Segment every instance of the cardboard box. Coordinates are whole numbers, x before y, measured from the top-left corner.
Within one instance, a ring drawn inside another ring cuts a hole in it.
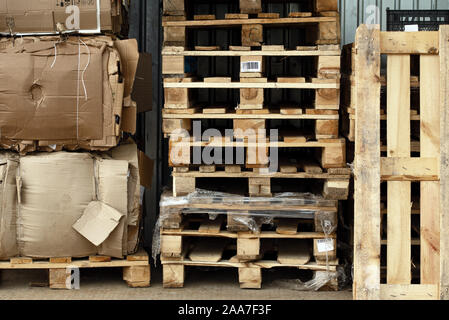
[[[41,0],[37,1],[23,0],[0,0],[0,33],[12,34],[24,34],[55,33],[58,31],[65,31],[78,30],[90,33],[98,33],[101,31],[107,31],[120,32],[120,2],[113,0]]]
[[[137,43],[135,39],[114,41],[108,36],[88,37],[70,37],[61,43],[59,37],[24,37],[16,40],[0,39],[0,136],[0,148],[11,149],[24,153],[34,151],[52,151],[84,149],[89,150],[107,150],[117,145],[121,131],[135,133],[136,113],[135,103],[130,98],[138,61]]]
[[[0,260],[16,256],[23,256],[39,258],[62,257],[82,257],[98,254],[120,258],[128,254],[134,253],[138,245],[141,214],[140,197],[139,152],[135,144],[124,144],[107,153],[99,154],[59,152],[49,153],[38,153],[21,157],[12,153],[0,153]]]

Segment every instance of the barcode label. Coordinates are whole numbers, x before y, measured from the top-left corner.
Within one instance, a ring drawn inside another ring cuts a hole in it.
[[[319,253],[333,251],[334,249],[333,239],[318,239],[317,242],[317,248]]]
[[[259,61],[250,61],[248,62],[242,62],[241,65],[241,72],[261,72],[261,65]]]

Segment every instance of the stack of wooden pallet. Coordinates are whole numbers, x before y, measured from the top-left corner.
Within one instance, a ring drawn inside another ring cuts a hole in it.
[[[337,200],[347,199],[350,172],[346,164],[345,140],[339,136],[340,70],[340,38],[338,5],[336,0],[294,1],[211,1],[165,0],[164,5],[164,45],[162,53],[165,101],[163,112],[163,133],[169,139],[169,163],[173,170],[173,193],[169,196],[180,197],[193,193],[197,188],[238,193],[252,197],[269,199],[279,192],[312,192],[334,202],[335,213],[338,207]],[[173,270],[173,254],[167,246],[167,236],[175,237],[179,270],[189,263],[181,258],[180,243],[185,225],[181,223],[182,228],[177,231],[162,229],[162,253],[166,286],[179,286],[184,281],[170,281],[169,270]],[[223,232],[224,223],[214,222],[214,232],[236,240],[239,236],[230,230],[229,221],[239,221],[228,217],[228,231]],[[306,239],[297,229],[298,225],[295,221],[289,230],[296,238]],[[268,167],[272,169],[274,152],[278,155],[278,168],[267,175]],[[243,216],[248,216],[253,207],[242,209],[238,206]],[[258,235],[250,234],[259,244],[264,232]],[[308,240],[326,237],[321,231],[321,236],[307,236]],[[215,210],[211,200],[208,205],[211,212]],[[260,281],[254,281],[253,287],[260,287]],[[260,258],[259,250],[251,256]],[[204,154],[213,160],[205,161]],[[266,209],[266,202],[258,204]],[[299,211],[298,206],[289,211]]]

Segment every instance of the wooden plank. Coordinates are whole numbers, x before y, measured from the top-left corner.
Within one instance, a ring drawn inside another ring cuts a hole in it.
[[[14,258],[10,258],[10,263],[13,264],[31,264],[33,263],[33,259],[28,257],[12,257]]]
[[[50,263],[65,263],[70,264],[72,262],[72,258],[70,257],[54,257],[49,259]]]
[[[440,78],[440,165],[440,234],[449,234],[449,26],[440,26],[440,68],[439,72]],[[440,298],[444,300],[449,300],[449,272],[446,271],[449,270],[449,237],[440,237]]]
[[[420,157],[434,157],[439,160],[436,165],[439,170],[440,144],[440,78],[434,76],[440,72],[440,57],[435,55],[422,55],[420,58],[420,112],[421,116],[420,127]],[[420,248],[421,252],[420,257],[421,261],[420,266],[421,284],[439,284],[440,250],[440,228],[439,224],[440,208],[440,201],[439,197],[440,183],[437,181],[426,182],[426,181],[421,182],[420,203],[420,222],[421,226],[420,230],[421,244]]]
[[[280,18],[280,14],[278,13],[258,13],[258,16],[256,16],[260,19],[278,19]]]
[[[113,259],[109,256],[101,256],[97,255],[95,256],[89,256],[89,261],[92,262],[108,262],[112,260]]]
[[[288,16],[290,18],[296,18],[307,17],[311,17],[312,15],[312,13],[310,12],[290,12]]]
[[[238,13],[226,13],[225,15],[225,19],[248,19],[248,14]]]
[[[437,55],[439,50],[439,34],[435,31],[431,31],[429,32],[409,32],[405,33],[397,32],[382,32],[380,38],[381,54],[433,54]]]
[[[308,244],[306,241],[298,241],[287,239],[279,241],[278,248],[278,254],[277,261],[282,264],[306,264],[310,261],[311,257]]]
[[[240,10],[241,13],[248,14],[253,14],[260,13],[262,10],[262,1],[260,0],[239,0]]]
[[[193,21],[167,21],[162,23],[162,27],[196,27],[217,26],[228,27],[232,26],[247,25],[255,24],[272,25],[292,25],[300,23],[313,23],[336,22],[340,19],[337,17],[308,17],[304,18],[291,18],[269,19],[237,19],[233,20],[231,19],[215,20]]]
[[[392,158],[381,158],[381,176],[382,180],[391,181],[403,181],[408,180],[412,181],[425,180],[439,180],[439,160],[437,157],[431,158],[403,158],[396,157]],[[438,137],[435,141],[439,141]]]
[[[323,271],[327,271],[336,272],[336,264],[331,262],[329,266],[322,265],[318,265],[314,262],[310,262],[304,265],[292,264],[281,264],[277,261],[265,260],[261,260],[253,262],[237,262],[232,259],[229,260],[222,260],[218,262],[214,263],[196,262],[188,260],[174,261],[162,260],[162,264],[165,266],[177,266],[181,265],[188,266],[229,267],[229,268],[236,267],[256,267],[269,269],[273,268],[282,267],[290,267],[297,268],[303,270]]]
[[[340,84],[336,81],[325,83],[290,83],[268,82],[256,82],[255,79],[248,79],[255,81],[245,82],[219,82],[215,83],[199,82],[168,82],[164,81],[164,88],[218,88],[239,89],[243,89],[247,88],[252,89],[297,89],[340,89]]]
[[[228,242],[227,239],[219,238],[203,239],[203,238],[199,240],[189,254],[190,261],[194,261],[201,262],[199,261],[210,262],[216,262],[220,261],[222,257],[223,251]]]
[[[287,119],[320,120],[338,120],[338,114],[303,114],[303,110],[300,108],[281,108],[279,114],[275,113],[267,113],[265,109],[257,109],[262,113],[255,113],[256,110],[243,110],[239,109],[236,113],[225,113],[225,108],[207,108],[203,109],[203,113],[189,113],[189,109],[180,109],[174,113],[170,110],[176,110],[171,108],[167,113],[164,109],[162,117],[165,119]],[[327,110],[318,110],[322,112]],[[252,113],[245,113],[250,111]],[[333,109],[328,111],[334,111]]]
[[[163,14],[166,15],[184,15],[185,13],[185,4],[184,0],[163,0]]]
[[[215,15],[194,15],[194,20],[214,20],[216,19]]]
[[[411,182],[407,181],[388,181],[387,190],[388,195],[387,222],[387,284],[411,284]],[[387,151],[388,157],[398,157],[403,158],[411,156],[410,129],[410,121],[402,121],[410,118],[410,55],[389,55],[387,59]]]
[[[308,50],[287,50],[283,49],[283,47],[276,50],[269,47],[278,47],[276,46],[262,46],[262,51],[258,50],[248,51],[250,50],[242,50],[242,47],[234,48],[240,50],[233,50],[225,51],[209,50],[218,48],[220,47],[202,46],[197,48],[205,49],[208,48],[208,51],[200,50],[195,47],[196,51],[176,50],[168,50],[174,47],[167,47],[163,49],[162,54],[164,56],[237,56],[276,56],[340,56],[340,50],[332,50],[320,51],[315,48],[313,51],[311,47],[300,47]]]
[[[318,163],[314,162],[313,160],[307,159],[301,159],[299,162],[299,166],[304,172],[309,173],[319,174],[323,172],[322,168],[320,167]]]
[[[210,173],[206,173],[197,171],[191,171],[187,170],[183,167],[174,167],[173,177],[181,177],[226,178],[255,178],[260,177],[259,173],[247,171],[241,172],[241,168],[240,165],[225,165],[225,171],[218,171]],[[302,169],[309,171],[307,172],[286,173],[280,172],[270,173],[270,178],[297,179],[315,179],[338,180],[344,180],[349,181],[350,174],[344,173],[337,174],[326,172],[328,173],[322,173],[322,168],[311,163],[308,169]]]
[[[276,233],[280,234],[289,235],[294,235],[298,233],[298,227],[299,221],[295,219],[283,219],[279,221],[278,220],[276,231]]]
[[[260,238],[256,237],[249,232],[241,232],[237,238],[237,259],[246,259],[257,260],[261,258],[260,256],[261,246]],[[247,237],[242,237],[241,235],[245,235]]]
[[[205,235],[212,238],[217,237],[236,239],[254,238],[254,234],[238,234],[234,232],[225,231],[223,230],[218,233],[202,233],[197,230],[181,230],[183,231],[168,229],[164,229],[162,233],[164,237],[167,236],[173,236],[196,237],[204,237]],[[335,235],[326,236],[323,232],[299,232],[295,234],[280,234],[274,231],[266,231],[257,235],[258,238],[263,239],[314,239],[335,238]]]
[[[354,222],[354,275],[353,290],[355,299],[372,299],[376,300],[380,298],[380,162],[380,29],[378,25],[374,26],[360,25],[356,32],[356,42],[357,52],[355,64],[356,65],[357,99],[365,108],[358,108],[356,113],[355,172],[355,184],[354,207],[355,211]]]
[[[149,287],[151,278],[150,265],[146,266],[139,266],[123,267],[123,279],[129,287],[134,288],[138,288]]]
[[[221,229],[221,226],[223,222],[223,219],[219,217],[218,217],[214,220],[207,220],[202,222],[198,230],[202,233],[219,233]]]
[[[380,288],[380,299],[387,300],[438,300],[439,296],[438,285],[398,285],[382,284]]]

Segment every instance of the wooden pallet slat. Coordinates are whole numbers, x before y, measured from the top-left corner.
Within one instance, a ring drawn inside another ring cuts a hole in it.
[[[411,236],[410,232],[411,224],[411,182],[407,181],[388,181],[387,191],[388,193],[388,207],[387,224],[388,228],[387,235],[387,284],[411,284],[411,246],[410,241]],[[406,118],[410,117],[410,55],[388,55],[387,68],[387,76],[388,80],[387,87],[388,96],[387,99],[387,124],[388,158],[406,157],[410,157],[410,121],[402,121],[402,117]]]
[[[439,72],[440,78],[440,113],[440,160],[440,212],[441,216],[440,221],[440,234],[448,234],[449,230],[449,144],[446,142],[449,141],[449,52],[449,26],[440,26],[440,68]],[[440,284],[440,299],[449,300],[449,273],[445,270],[449,270],[449,237],[440,237],[440,274],[439,278]]]
[[[380,224],[380,165],[380,66],[380,26],[371,26],[361,25],[356,31],[356,46],[357,54],[355,63],[356,69],[357,91],[357,101],[364,101],[364,108],[357,109],[356,134],[355,184],[354,205],[355,209],[354,226],[354,299],[380,299],[380,233],[378,229]]]

